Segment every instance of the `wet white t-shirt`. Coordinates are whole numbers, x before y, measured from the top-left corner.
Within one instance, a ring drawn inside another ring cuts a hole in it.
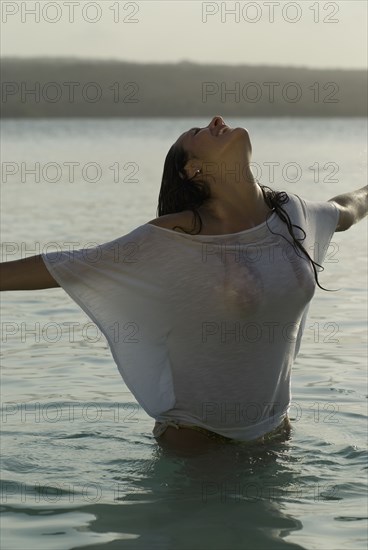
[[[249,440],[259,437],[277,427],[289,411],[291,399],[290,382],[292,364],[298,352],[310,301],[314,295],[316,284],[312,264],[301,251],[298,257],[285,223],[273,212],[266,222],[251,229],[228,235],[192,235],[173,231],[146,223],[121,237],[93,248],[42,254],[45,264],[58,283],[98,326],[108,341],[113,357],[126,384],[146,413],[158,421],[172,420],[200,426],[231,438]],[[302,244],[314,261],[322,264],[338,221],[338,209],[332,202],[312,202],[289,193],[289,202],[283,205],[293,224],[305,229],[306,237]],[[302,231],[294,226],[295,237],[303,237]]]

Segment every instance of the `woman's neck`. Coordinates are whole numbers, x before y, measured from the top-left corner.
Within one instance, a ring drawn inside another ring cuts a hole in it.
[[[262,190],[257,183],[253,186],[248,188],[244,187],[241,192],[236,193],[222,197],[214,197],[206,204],[197,209],[202,219],[203,226],[201,232],[210,234],[233,233],[254,227],[264,222],[272,210],[266,204]]]

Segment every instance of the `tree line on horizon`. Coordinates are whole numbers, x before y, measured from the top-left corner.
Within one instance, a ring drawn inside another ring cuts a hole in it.
[[[358,117],[367,116],[367,74],[365,70],[327,69],[313,69],[303,67],[199,64],[187,61],[175,63],[137,63],[121,61],[86,60],[69,58],[2,58],[1,63],[1,117],[177,117],[212,116],[217,113],[234,117],[308,117]]]

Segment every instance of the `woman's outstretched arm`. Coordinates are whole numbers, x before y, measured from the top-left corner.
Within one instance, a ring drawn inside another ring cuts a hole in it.
[[[332,198],[327,202],[334,202],[338,208],[340,213],[339,220],[336,231],[344,231],[350,228],[354,224],[363,219],[368,214],[368,185],[361,188]]]
[[[36,255],[28,258],[7,262],[0,263],[0,291],[23,290],[34,290],[61,287],[52,276],[46,267],[41,255]]]

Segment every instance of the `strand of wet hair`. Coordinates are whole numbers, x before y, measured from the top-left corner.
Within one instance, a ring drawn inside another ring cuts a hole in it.
[[[278,235],[285,239],[293,248],[298,256],[304,259],[299,253],[298,249],[304,253],[310,261],[314,272],[316,283],[322,290],[329,291],[336,291],[339,289],[326,289],[319,284],[318,277],[318,273],[315,266],[321,267],[321,271],[325,270],[323,266],[313,260],[301,243],[305,240],[306,236],[304,229],[297,225],[292,223],[288,214],[281,206],[289,201],[289,197],[285,191],[275,191],[264,185],[260,185],[262,191],[267,205],[271,208],[275,210],[280,219],[285,223],[293,240],[293,244],[283,235],[275,232],[271,230],[266,219],[268,229],[274,234]],[[294,233],[293,227],[301,230],[304,236],[300,238],[297,238]],[[264,189],[270,190],[268,192]]]

